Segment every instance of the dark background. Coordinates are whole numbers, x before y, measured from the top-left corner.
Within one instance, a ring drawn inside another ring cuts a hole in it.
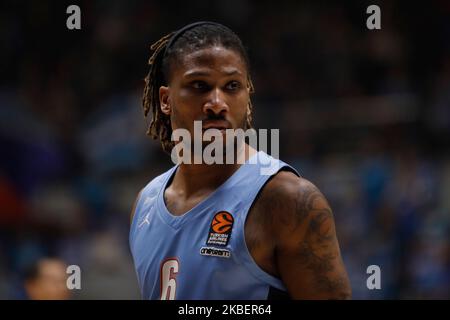
[[[159,143],[147,137],[141,101],[150,45],[164,35],[195,20],[213,20],[227,25],[239,35],[248,49],[256,92],[253,98],[255,128],[279,128],[281,139],[280,158],[294,166],[306,178],[314,182],[327,197],[334,211],[341,249],[356,299],[450,298],[450,159],[449,155],[450,113],[450,1],[397,2],[387,1],[320,2],[282,1],[165,1],[1,1],[0,10],[0,299],[23,298],[22,278],[25,266],[39,257],[55,255],[82,268],[82,290],[76,292],[74,298],[93,299],[140,298],[128,245],[128,226],[131,207],[137,193],[151,179],[172,165],[170,157],[162,152]],[[368,290],[366,268],[373,263],[381,267],[382,290]],[[81,7],[81,30],[68,30],[66,9],[72,3]],[[368,30],[366,9],[372,3],[381,7],[381,30]]]

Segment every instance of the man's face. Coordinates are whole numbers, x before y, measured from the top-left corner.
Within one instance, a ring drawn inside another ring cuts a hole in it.
[[[244,128],[247,116],[247,107],[249,103],[249,93],[247,69],[246,65],[239,53],[221,46],[213,46],[181,56],[170,71],[169,87],[160,87],[160,98],[162,111],[170,116],[173,131],[179,128],[187,129],[194,138],[194,121],[202,121],[203,132],[208,129],[215,128],[220,130]]]

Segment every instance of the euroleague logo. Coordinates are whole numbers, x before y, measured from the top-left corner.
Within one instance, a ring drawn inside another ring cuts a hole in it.
[[[231,214],[227,212],[223,211],[218,213],[214,216],[214,217],[211,224],[211,227],[214,232],[222,234],[228,232],[232,227],[234,220]]]
[[[209,234],[207,242],[208,245],[212,245],[210,244],[225,246],[227,245],[230,237],[234,221],[233,216],[229,212],[223,211],[219,211],[221,212],[216,213],[213,218],[211,222]]]

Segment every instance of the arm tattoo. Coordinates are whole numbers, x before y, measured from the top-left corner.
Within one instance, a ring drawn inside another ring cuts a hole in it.
[[[344,298],[349,297],[346,275],[336,270],[336,259],[340,259],[338,248],[337,240],[334,228],[334,221],[332,213],[328,206],[324,206],[325,199],[318,189],[311,185],[300,191],[296,204],[297,225],[309,219],[305,236],[299,245],[299,250],[297,255],[299,262],[312,272],[315,282],[317,290],[321,292],[328,292],[337,298]]]
[[[267,238],[252,236],[260,230],[264,230],[264,234],[274,234],[275,248],[277,240],[288,245],[288,254],[285,258],[290,261],[282,262],[290,265],[285,271],[291,274],[296,272],[295,267],[307,271],[308,275],[298,275],[311,277],[305,283],[312,283],[310,290],[322,296],[330,297],[334,299],[351,298],[351,291],[346,273],[342,263],[335,231],[333,215],[324,196],[314,185],[308,182],[299,184],[297,180],[290,179],[286,176],[281,179],[270,181],[258,196],[254,206],[249,214],[246,235],[249,245],[253,247],[268,245]],[[280,269],[279,265],[275,270]]]

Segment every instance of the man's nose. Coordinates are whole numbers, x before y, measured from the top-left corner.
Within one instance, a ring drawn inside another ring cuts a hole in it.
[[[216,115],[218,115],[227,111],[228,111],[228,105],[227,105],[222,91],[218,88],[212,90],[209,96],[207,101],[204,105],[203,110],[206,114],[211,112],[215,114]]]

